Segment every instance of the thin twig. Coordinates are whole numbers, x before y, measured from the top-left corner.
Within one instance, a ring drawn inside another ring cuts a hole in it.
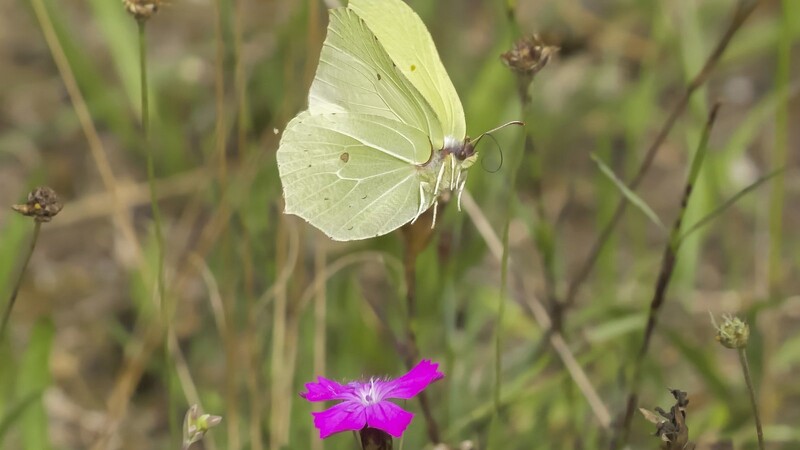
[[[650,304],[648,318],[645,328],[642,342],[635,362],[625,414],[619,431],[611,441],[611,449],[623,447],[627,444],[631,423],[636,409],[643,365],[659,316],[666,298],[666,294],[673,273],[676,266],[681,225],[707,149],[707,143],[721,103],[716,103],[712,108],[708,116],[698,148],[692,162],[690,173],[681,200],[681,209],[675,221],[663,252],[660,270]]]
[[[683,94],[672,110],[652,144],[647,151],[635,177],[628,184],[631,190],[635,190],[642,181],[650,168],[656,155],[678,119],[684,111],[693,93],[707,81],[733,37],[758,4],[758,1],[741,0],[737,2],[737,8],[734,13],[732,21],[707,59],[703,67],[687,86]],[[563,309],[567,309],[573,306],[580,288],[587,279],[604,247],[623,215],[628,205],[628,200],[623,195],[610,220],[605,226],[593,244],[587,257],[570,282],[563,303]]]

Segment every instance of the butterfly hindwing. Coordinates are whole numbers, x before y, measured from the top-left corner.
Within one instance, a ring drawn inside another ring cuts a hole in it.
[[[426,201],[425,208],[429,207],[430,199],[420,199],[420,181],[418,168],[409,162],[421,147],[430,149],[429,137],[414,128],[383,117],[348,113],[311,114],[304,111],[289,123],[283,135],[277,157],[286,203],[286,212],[300,216],[335,240],[363,239],[385,234],[414,219],[420,209],[420,201]]]

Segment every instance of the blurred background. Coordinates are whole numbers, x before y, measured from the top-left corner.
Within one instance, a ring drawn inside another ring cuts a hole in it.
[[[736,352],[718,345],[710,317],[734,312],[751,325],[748,353],[769,449],[800,449],[800,325],[800,214],[798,69],[800,5],[796,0],[763,0],[736,33],[665,139],[636,191],[640,206],[628,206],[583,282],[575,282],[624,193],[591,157],[595,157],[626,183],[635,177],[648,150],[731,23],[742,0],[409,0],[427,25],[465,108],[471,137],[510,120],[526,120],[526,128],[508,128],[482,143],[466,189],[474,200],[460,212],[452,204],[444,210],[431,241],[416,259],[416,310],[412,324],[420,357],[438,361],[447,377],[426,390],[441,439],[447,446],[502,449],[609,448],[640,362],[639,406],[668,408],[675,402],[666,388],[686,390],[689,437],[700,448],[757,448],[749,399]],[[0,3],[0,210],[0,302],[5,305],[19,274],[33,230],[33,221],[10,211],[34,186],[46,184],[58,191],[65,208],[51,223],[44,223],[0,349],[0,447],[12,449],[181,448],[183,414],[192,403],[224,418],[194,449],[346,449],[356,445],[346,432],[321,442],[311,420],[312,406],[296,395],[319,374],[340,381],[405,373],[407,312],[403,238],[399,232],[368,241],[334,243],[296,217],[284,215],[275,155],[282,128],[305,104],[327,24],[326,1],[178,0],[163,3],[146,25],[150,104],[150,136],[164,244],[165,303],[157,287],[159,253],[147,181],[146,147],[142,139],[137,23],[117,0],[16,0]],[[670,228],[679,215],[688,172],[713,102],[722,102],[689,206],[682,218],[683,231],[707,216],[715,219],[683,241],[649,350],[638,355]],[[518,37],[536,32],[544,43],[561,47],[530,85],[531,103],[523,112],[515,74],[499,59]],[[417,414],[401,445],[410,450],[432,445],[418,401],[402,405]],[[636,412],[630,428],[630,448],[659,448],[656,427]],[[501,242],[508,222],[508,289],[502,289]],[[543,316],[555,316],[563,346],[557,352]],[[586,390],[596,393],[600,404],[590,408]],[[573,357],[578,369],[566,370],[564,354]],[[786,171],[760,182],[780,166]],[[749,192],[719,211],[746,188]]]

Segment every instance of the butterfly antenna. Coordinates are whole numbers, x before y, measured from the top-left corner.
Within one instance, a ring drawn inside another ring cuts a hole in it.
[[[494,141],[497,148],[500,156],[500,160],[498,165],[496,169],[490,170],[486,168],[486,159],[481,159],[481,167],[489,173],[496,173],[502,168],[504,160],[504,154],[502,148],[499,144],[496,138],[490,134],[485,135],[490,138]]]
[[[472,142],[473,146],[476,146],[483,137],[508,126],[514,125],[525,126],[525,123],[521,121],[511,121],[506,123],[485,132],[480,135],[474,140]]]

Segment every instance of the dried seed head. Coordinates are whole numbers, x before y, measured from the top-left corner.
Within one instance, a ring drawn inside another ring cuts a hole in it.
[[[518,74],[528,76],[533,76],[547,64],[551,56],[560,49],[555,46],[551,46],[544,44],[536,34],[521,38],[516,41],[512,49],[502,54],[501,58],[504,64]]]
[[[61,211],[63,205],[59,202],[58,197],[54,190],[46,186],[41,186],[36,188],[28,194],[27,203],[18,205],[12,205],[12,209],[25,216],[34,217],[35,222],[48,222]]]
[[[748,342],[749,336],[749,326],[745,322],[734,316],[724,315],[722,325],[717,327],[717,331],[716,340],[726,347],[733,349],[738,349],[745,348]]]
[[[138,21],[146,21],[158,11],[163,0],[121,0],[126,10]]]

